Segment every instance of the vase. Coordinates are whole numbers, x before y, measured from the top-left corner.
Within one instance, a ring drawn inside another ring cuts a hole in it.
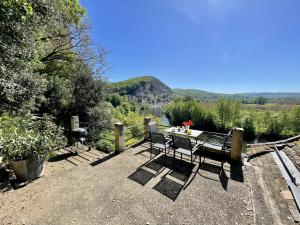
[[[31,180],[35,179],[44,175],[45,159],[43,158],[41,159],[33,159],[14,161],[9,161],[9,163],[12,169],[18,178],[22,180]]]

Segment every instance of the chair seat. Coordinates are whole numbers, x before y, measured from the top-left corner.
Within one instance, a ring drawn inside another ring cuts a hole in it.
[[[195,140],[190,141],[192,142],[192,146],[193,145],[199,144],[201,146],[206,142],[198,140],[197,141]]]
[[[191,155],[195,153],[198,149],[193,150],[193,151],[181,148],[179,148],[175,149],[176,152],[191,156]]]
[[[203,147],[216,150],[222,151],[222,146],[210,144],[211,143],[205,143],[204,142]]]
[[[153,146],[153,148],[162,149],[168,148],[170,145],[168,144],[166,144],[166,146],[163,144],[158,143],[154,143]]]

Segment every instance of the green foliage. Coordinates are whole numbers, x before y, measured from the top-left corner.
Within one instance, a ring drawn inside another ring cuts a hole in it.
[[[21,160],[35,158],[45,158],[49,152],[56,150],[61,147],[65,145],[66,141],[62,129],[58,128],[50,119],[51,118],[45,116],[41,119],[35,120],[25,117],[12,117],[5,114],[0,119],[0,139],[1,153],[5,159],[10,160]]]
[[[87,122],[88,128],[88,133],[90,142],[94,142],[98,140],[99,132],[104,131],[104,132],[112,127],[112,113],[113,109],[111,105],[110,104],[106,102],[101,102],[103,103],[100,103],[94,107],[89,109],[88,112],[88,118]]]
[[[114,94],[111,94],[106,97],[106,101],[110,102],[114,107],[120,106],[121,104],[122,98],[119,94],[115,93],[112,93]]]
[[[101,49],[94,50],[95,46],[91,47],[91,43],[88,34],[84,18],[86,13],[84,8],[80,6],[79,0],[2,0],[0,4],[0,100],[0,114],[7,112],[11,114],[23,115],[32,112],[41,114],[49,113],[56,117],[58,123],[68,128],[71,115],[79,115],[81,122],[87,122],[91,140],[95,135],[93,134],[107,128],[104,124],[111,120],[111,113],[106,112],[111,108],[109,104],[103,104],[107,90],[106,85],[101,76],[106,66],[105,59],[105,51]]]
[[[291,113],[291,122],[290,122],[292,129],[294,133],[298,133],[299,135],[300,131],[300,107],[295,107]]]
[[[121,100],[120,105],[112,109],[113,119],[113,123],[120,122],[124,123],[125,129],[125,138],[126,140],[125,145],[128,146],[138,143],[144,139],[144,129],[143,125],[145,116],[152,116],[148,115],[141,115],[140,110],[141,107],[135,102],[126,100],[126,98],[117,98]],[[100,150],[109,151],[114,151],[114,132],[110,130],[101,132],[99,136],[99,140],[96,144],[96,148]],[[155,120],[159,123],[159,119],[151,117]],[[110,99],[111,96],[107,98]]]
[[[42,95],[45,90],[46,84],[46,80],[43,74],[39,74],[36,72],[37,64],[36,59],[38,55],[36,50],[37,46],[34,36],[35,28],[32,23],[34,19],[34,10],[32,2],[24,0],[20,1],[14,0],[5,0],[0,2],[0,56],[0,113],[7,111],[14,112],[22,112],[24,113],[36,108],[40,102],[44,100]]]
[[[251,104],[255,103],[255,100],[262,99],[261,103],[266,103],[266,101],[275,103],[282,102],[299,102],[300,97],[300,93],[253,93],[231,94],[224,94],[208,92],[200,90],[190,89],[172,89],[172,97],[175,98],[189,96],[193,97],[195,99],[208,102],[214,102],[223,98],[240,101],[244,104]]]
[[[260,96],[256,98],[255,98],[254,102],[255,104],[264,105],[267,103],[267,98],[263,97],[264,96]]]
[[[176,101],[173,101],[168,104],[165,111],[167,116],[170,120],[171,124],[175,126],[183,124],[181,122],[191,119],[194,123],[194,128],[202,130],[218,132],[223,132],[233,128],[235,126],[239,126],[244,128],[246,139],[253,139],[257,136],[261,136],[269,140],[274,140],[295,135],[299,135],[300,129],[300,107],[296,107],[290,111],[278,111],[244,110],[241,109],[241,103],[235,100],[221,99],[215,103],[205,103],[196,101],[191,99],[188,101],[181,98]]]
[[[130,95],[134,94],[135,90],[141,86],[143,84],[145,84],[152,81],[154,78],[150,76],[145,76],[141,77],[133,78],[123,81],[114,83],[112,83],[112,87],[114,92],[118,92],[121,95]]]
[[[112,131],[105,131],[100,133],[99,141],[98,141],[95,146],[97,150],[98,149],[102,151],[109,152],[113,152],[114,150],[114,132]]]
[[[252,116],[246,116],[244,117],[243,117],[241,122],[241,126],[244,130],[244,135],[246,139],[254,139],[256,135],[256,128],[255,130],[254,120]]]
[[[240,102],[232,100],[226,99],[220,99],[217,103],[217,111],[218,125],[219,125],[221,129],[225,129],[229,127],[230,126],[236,126],[240,116],[240,110],[241,106]]]

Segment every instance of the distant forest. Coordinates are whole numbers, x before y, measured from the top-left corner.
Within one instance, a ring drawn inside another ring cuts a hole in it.
[[[214,101],[220,99],[225,98],[233,100],[240,100],[245,104],[252,104],[254,103],[259,104],[264,102],[256,102],[264,98],[266,103],[267,102],[271,103],[292,104],[300,104],[300,93],[270,93],[266,92],[258,93],[247,93],[231,94],[227,94],[208,92],[200,90],[190,89],[172,89],[172,95],[175,97],[185,97],[189,96],[194,98],[198,100],[207,101]]]

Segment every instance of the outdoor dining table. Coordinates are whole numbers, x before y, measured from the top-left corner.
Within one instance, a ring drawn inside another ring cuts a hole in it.
[[[187,133],[184,129],[181,128],[179,129],[175,127],[173,127],[166,129],[165,132],[170,134],[177,135],[185,136],[196,140],[196,144],[197,143],[197,139],[203,134],[203,131],[197,130],[189,129],[191,133]]]

